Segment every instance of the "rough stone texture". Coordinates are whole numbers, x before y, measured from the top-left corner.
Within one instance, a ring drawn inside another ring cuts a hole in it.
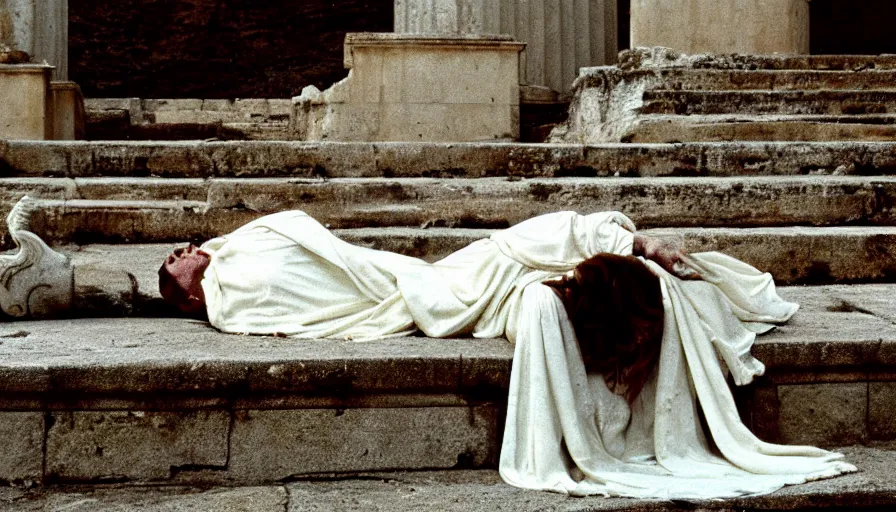
[[[126,185],[138,183],[132,180],[102,180],[77,182],[77,195],[86,199],[43,199],[31,222],[32,231],[50,240],[61,240],[82,244],[108,241],[153,242],[206,239],[231,231],[252,219],[281,210],[302,209],[329,228],[401,227],[503,228],[548,212],[571,210],[586,213],[618,209],[628,215],[641,227],[773,227],[805,224],[823,226],[850,224],[888,225],[894,221],[891,206],[896,200],[896,177],[808,176],[804,177],[696,178],[617,179],[587,178],[511,180],[498,178],[442,180],[434,179],[213,179],[196,185],[195,194],[207,188],[206,201],[187,199],[175,180],[144,181],[135,200],[123,200],[120,193],[135,194]],[[40,198],[45,184],[0,179],[0,190],[8,187],[10,195],[32,192]]]
[[[891,70],[892,58],[822,57],[686,54],[665,48],[648,48],[622,52],[618,67],[596,67],[583,70],[575,84],[575,96],[571,104],[569,122],[553,132],[551,140],[557,141],[594,143],[619,141],[632,142],[714,140],[890,140],[888,126],[877,126],[892,110],[894,95],[892,83],[887,77]],[[845,122],[847,126],[832,125]]]
[[[623,69],[659,69],[672,67],[702,69],[743,70],[837,70],[860,71],[868,69],[896,69],[896,55],[810,55],[722,53],[686,54],[672,49],[660,47],[647,48],[643,47],[621,51],[619,66]]]
[[[35,64],[0,64],[0,104],[5,105],[0,111],[0,139],[16,139],[47,140],[53,138],[53,119],[52,96],[50,89],[50,75],[52,70],[50,66]]]
[[[876,175],[893,173],[896,168],[896,144],[874,142],[759,142],[660,144],[605,144],[590,146],[574,144],[438,143],[232,142],[48,142],[10,141],[0,143],[0,167],[6,176],[35,177],[97,177],[101,176],[195,178],[216,177],[465,177],[469,178],[502,176],[521,177],[620,176],[710,176],[836,174]]]
[[[835,90],[795,91],[676,91],[659,90],[644,92],[644,104],[639,111],[644,114],[704,115],[741,113],[764,114],[823,115],[887,114],[896,112],[896,91],[888,90],[873,90],[857,91]]]
[[[839,140],[876,141],[890,141],[896,139],[896,118],[886,114],[879,116],[856,116],[852,120],[846,116],[742,116],[720,115],[698,116],[649,115],[642,117],[637,127],[622,137],[634,143],[657,143],[703,141],[762,141],[766,140],[819,141]]]
[[[310,409],[287,411],[237,411],[233,427],[228,473],[240,481],[265,481],[286,479],[295,475],[334,472],[350,472],[389,469],[444,469],[456,467],[481,467],[495,464],[497,459],[493,440],[497,437],[497,414],[493,407],[429,407],[424,408],[321,410]]]
[[[102,0],[70,2],[70,31],[71,77],[82,86],[87,97],[204,98],[287,98],[299,93],[303,87],[312,84],[322,89],[343,78],[342,45],[346,32],[392,30],[392,0],[321,0],[249,2],[220,2],[212,0]]]
[[[868,383],[852,383],[848,384],[833,384],[783,385],[778,387],[779,407],[779,415],[778,424],[780,439],[787,444],[838,446],[863,442],[868,439],[868,427],[866,423],[868,408]]]
[[[615,80],[622,76],[628,79],[646,80],[655,87],[670,90],[690,91],[711,90],[725,90],[729,91],[756,90],[782,91],[839,89],[860,90],[893,90],[895,70],[858,64],[856,69],[756,69],[752,67],[728,69],[721,64],[717,67],[663,67],[662,64],[642,66],[624,62],[618,68],[601,66],[581,69],[576,82],[577,87],[597,87],[607,81]],[[623,56],[631,56],[626,51]],[[737,57],[755,57],[737,55]]]
[[[11,481],[40,481],[42,476],[44,424],[44,414],[40,412],[16,412],[2,411],[0,415],[0,437],[3,441],[3,448],[0,452],[0,479]]]
[[[149,512],[178,512],[201,511],[240,512],[283,512],[289,501],[287,490],[281,486],[256,487],[216,488],[176,486],[142,486],[120,487],[97,486],[86,488],[67,487],[26,491],[6,490],[0,496],[0,502],[5,510],[34,512],[47,510],[81,512],[123,512],[129,510],[139,510]]]
[[[276,139],[285,140],[293,138],[288,129],[292,101],[288,99],[146,99],[133,98],[128,101],[114,98],[96,98],[87,100],[86,106],[90,122],[87,127],[86,137],[90,140],[199,140],[213,138],[224,140]],[[120,127],[112,125],[109,116],[126,112],[127,117]]]
[[[142,480],[166,479],[179,468],[213,467],[220,468],[227,465],[229,414],[222,411],[168,412],[136,411],[76,412],[56,412],[52,414],[52,424],[47,433],[46,479],[60,482],[127,479]]]
[[[456,394],[491,398],[490,392],[504,393],[513,350],[504,340],[438,340],[411,338],[362,343],[235,336],[218,333],[203,323],[185,319],[132,318],[7,323],[0,327],[0,390],[8,395],[27,392],[48,395],[61,406],[68,402],[86,404],[97,397],[115,395],[172,397],[176,395],[247,395],[272,393],[344,397],[389,393]],[[758,339],[753,353],[768,365],[770,378],[783,373],[814,372],[814,382],[826,382],[826,374],[851,369],[867,375],[872,367],[884,373],[896,363],[896,331],[891,302],[894,285],[854,285],[842,286],[780,288],[783,297],[801,303],[802,309],[789,323]]]
[[[667,0],[660,2],[645,0],[631,0],[631,47],[662,46],[689,53],[804,54],[809,52],[809,3],[805,0],[772,0],[758,3],[742,0]]]
[[[888,441],[896,439],[896,382],[870,382],[869,387],[869,417],[868,422],[869,434],[872,439]]]
[[[345,51],[346,67],[352,69],[349,77],[323,92],[316,87],[307,87],[295,98],[289,126],[298,140],[371,141],[461,141],[514,140],[519,137],[519,53],[525,47],[508,36],[470,36],[355,33],[346,36]],[[445,76],[453,77],[452,81],[444,81]]]
[[[600,497],[576,498],[553,493],[526,491],[503,484],[495,470],[367,473],[352,476],[344,475],[319,476],[290,484],[259,487],[218,488],[177,486],[107,486],[46,488],[27,490],[12,488],[0,489],[0,505],[12,512],[55,510],[70,510],[78,512],[138,510],[157,512],[176,512],[190,510],[209,510],[263,512],[291,512],[324,510],[397,512],[431,510],[464,512],[505,511],[533,512],[538,511],[576,512],[595,511],[657,511],[712,510],[722,512],[770,510],[883,510],[893,506],[896,489],[893,484],[894,452],[873,448],[852,447],[844,449],[848,461],[863,469],[859,473],[788,487],[769,495],[703,502],[614,499]]]

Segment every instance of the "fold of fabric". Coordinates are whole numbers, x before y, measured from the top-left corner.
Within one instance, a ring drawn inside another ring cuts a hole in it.
[[[486,338],[507,335],[513,341],[524,286],[570,270],[586,258],[601,252],[631,254],[633,223],[618,211],[581,215],[574,212],[559,212],[533,218],[474,243],[437,262],[429,263],[415,258],[353,245],[340,239],[302,211],[288,211],[262,217],[225,236],[208,241],[201,247],[212,256],[202,282],[210,323],[223,332],[262,334],[281,333],[297,337],[366,340],[406,334],[418,329],[431,337],[469,335]]]
[[[665,314],[663,344],[657,372],[631,407],[607,388],[602,376],[586,374],[574,332],[560,299],[545,285],[528,285],[523,294],[499,472],[506,482],[519,487],[582,495],[600,495],[666,499],[705,499],[767,493],[786,486],[856,470],[838,454],[812,447],[775,445],[759,441],[740,420],[725,377],[728,369],[738,384],[745,384],[764,372],[764,366],[749,354],[757,333],[770,329],[772,323],[787,321],[799,307],[777,296],[772,278],[742,262],[718,253],[692,254],[689,262],[705,279],[700,281],[681,281],[652,262],[645,262],[661,279]],[[702,411],[710,437],[703,432],[699,415]]]

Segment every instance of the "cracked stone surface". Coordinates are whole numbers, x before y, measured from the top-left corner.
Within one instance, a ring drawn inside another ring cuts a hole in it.
[[[849,461],[860,468],[860,473],[788,487],[767,496],[700,502],[674,502],[600,498],[573,498],[557,494],[520,490],[502,483],[496,471],[484,470],[372,473],[349,475],[323,475],[298,482],[260,487],[204,488],[185,486],[97,486],[89,488],[67,487],[26,490],[14,488],[0,489],[0,507],[13,512],[62,510],[78,512],[140,510],[156,512],[176,512],[190,510],[209,510],[263,512],[299,512],[325,510],[341,511],[394,512],[429,510],[468,512],[491,511],[550,512],[619,511],[664,511],[709,510],[722,512],[756,510],[824,510],[834,508],[856,510],[877,508],[883,510],[896,504],[896,482],[892,477],[892,468],[896,463],[896,453],[883,448],[848,447],[841,450]]]
[[[217,332],[204,322],[180,318],[108,318],[14,322],[0,325],[0,391],[41,393],[134,393],[212,391],[236,388],[260,392],[279,391],[294,393],[331,389],[356,392],[462,392],[486,388],[505,390],[513,348],[504,340],[402,338],[367,343],[228,335]],[[874,364],[884,369],[896,363],[896,316],[891,307],[896,285],[852,285],[812,287],[782,287],[781,296],[800,303],[802,308],[790,322],[759,338],[753,353],[770,367],[823,371]]]

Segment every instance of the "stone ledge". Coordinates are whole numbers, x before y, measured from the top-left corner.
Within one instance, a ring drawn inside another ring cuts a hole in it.
[[[839,283],[892,282],[896,279],[896,256],[888,249],[896,244],[896,227],[844,227],[832,228],[787,227],[738,229],[726,228],[689,228],[645,230],[646,235],[660,237],[669,237],[681,240],[687,250],[693,252],[719,250],[771,273],[779,284],[809,284],[818,285]],[[92,297],[85,297],[79,314],[98,316],[164,315],[167,310],[161,304],[157,284],[157,268],[170,252],[185,241],[162,244],[64,246],[58,249],[71,257],[78,273],[77,282],[95,286]],[[491,236],[492,230],[452,228],[363,228],[351,230],[334,230],[337,236],[357,245],[395,252],[435,262],[479,239]]]
[[[8,488],[0,490],[0,504],[10,512],[57,509],[79,512],[92,512],[100,504],[112,509],[181,510],[244,510],[248,512],[304,512],[318,510],[381,512],[416,512],[422,510],[438,510],[448,512],[537,511],[596,512],[675,512],[696,510],[726,512],[736,510],[750,511],[769,510],[813,511],[842,510],[885,510],[896,503],[892,469],[896,463],[896,453],[879,448],[848,447],[843,450],[848,461],[862,468],[860,473],[788,487],[766,496],[699,502],[642,500],[596,497],[580,498],[545,492],[524,491],[504,484],[495,470],[475,470],[364,473],[353,475],[319,475],[289,483],[255,487],[211,487],[185,484],[163,486],[101,485],[86,487],[51,487],[34,490]]]
[[[74,142],[0,141],[0,170],[6,177],[46,177],[153,176],[177,178],[236,177],[461,177],[474,178],[494,176],[534,177],[593,176],[733,176],[825,174],[891,174],[896,167],[896,142],[746,142],[667,144],[605,144],[588,146],[577,144],[454,143],[372,143],[243,141],[239,142],[174,142],[170,141]]]
[[[643,98],[644,104],[639,111],[644,114],[670,114],[693,115],[738,113],[749,114],[839,115],[864,114],[883,114],[896,112],[896,90],[862,90],[748,91],[684,91],[654,90],[645,92]]]
[[[230,398],[261,393],[348,397],[354,395],[399,393],[450,394],[469,397],[484,396],[489,401],[506,389],[513,348],[504,340],[404,338],[365,343],[228,335],[216,332],[203,322],[185,319],[131,318],[12,322],[0,326],[0,393],[38,395],[59,403],[59,397],[116,396],[150,394],[223,394]],[[753,353],[768,365],[770,375],[812,372],[820,382],[848,370],[858,378],[888,380],[896,365],[896,314],[889,305],[896,285],[855,285],[841,286],[782,288],[782,296],[800,302],[803,308],[790,323],[759,339]]]
[[[799,55],[777,54],[770,55],[742,54],[697,54],[689,55],[667,48],[656,47],[652,48],[637,48],[620,52],[620,69],[656,69],[673,68],[743,70],[835,70],[858,71],[870,69],[896,69],[896,56],[890,55],[865,56],[861,55]]]

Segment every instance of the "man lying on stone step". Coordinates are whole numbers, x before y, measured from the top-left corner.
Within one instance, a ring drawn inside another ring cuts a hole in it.
[[[650,498],[715,498],[770,492],[781,487],[856,470],[837,454],[815,448],[772,445],[758,440],[741,424],[726,378],[742,386],[764,372],[764,366],[749,353],[756,336],[789,319],[799,307],[778,297],[771,276],[720,253],[685,254],[674,244],[638,235],[631,220],[616,211],[583,215],[565,211],[533,218],[472,244],[435,263],[352,245],[339,239],[305,213],[294,211],[265,216],[223,237],[175,251],[160,268],[160,288],[165,299],[191,314],[206,312],[211,325],[226,332],[365,341],[421,331],[431,337],[506,337],[515,347],[500,468],[501,476],[512,485],[579,495],[596,494]],[[699,409],[708,429],[703,431]]]

